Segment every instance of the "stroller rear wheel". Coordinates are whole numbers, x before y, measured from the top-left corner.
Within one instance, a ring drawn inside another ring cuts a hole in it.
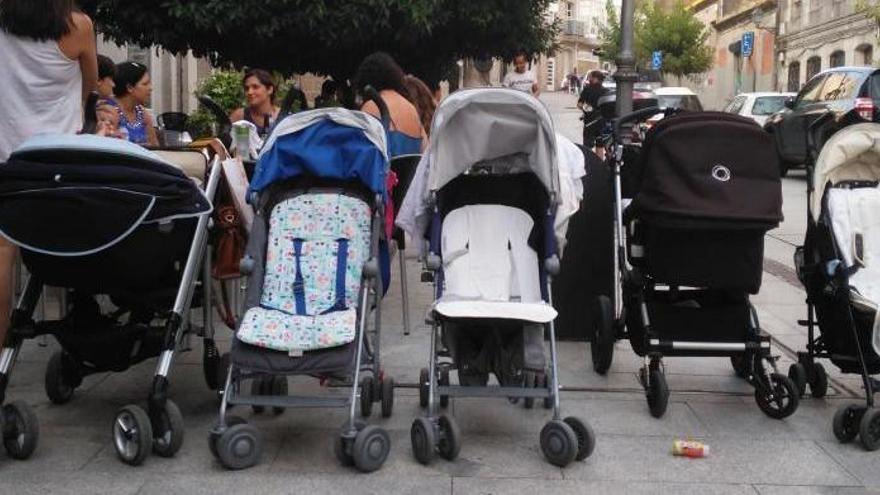
[[[880,449],[880,409],[876,408],[870,408],[866,410],[861,419],[859,429],[859,434],[861,442],[866,451],[875,451]]]
[[[594,371],[602,375],[606,374],[612,363],[613,357],[614,346],[616,339],[616,334],[614,322],[613,307],[611,300],[607,296],[601,295],[595,300],[593,315],[591,333],[591,354]]]
[[[849,404],[838,409],[834,416],[832,425],[834,434],[840,443],[847,443],[853,441],[859,433],[860,422],[865,410],[865,407],[853,404]]]
[[[4,406],[0,412],[3,416],[1,422],[3,443],[9,456],[18,460],[24,460],[30,457],[36,448],[39,437],[39,423],[32,409],[25,402],[16,401]]]
[[[543,427],[540,434],[540,443],[542,451],[548,461],[552,464],[559,467],[565,467],[577,458],[579,446],[577,435],[570,425],[561,420],[552,420]]]
[[[762,382],[756,384],[755,391],[755,400],[760,409],[768,416],[775,419],[783,419],[794,413],[798,406],[799,400],[799,394],[795,384],[786,376],[776,373],[771,373],[768,384],[762,377],[758,379]]]
[[[388,418],[392,416],[394,401],[394,390],[395,382],[393,378],[389,376],[384,376],[381,381],[381,410],[383,418]]]
[[[425,408],[428,406],[429,398],[429,370],[426,368],[421,368],[419,376],[419,399],[420,407]]]
[[[822,398],[826,396],[828,388],[828,378],[827,373],[823,366],[819,363],[813,362],[808,373],[809,379],[808,383],[810,388],[811,394],[813,398]]]
[[[574,432],[577,438],[578,446],[575,460],[582,461],[589,457],[593,452],[595,448],[596,438],[592,428],[584,421],[577,417],[566,417],[564,421]]]
[[[789,367],[788,374],[789,379],[793,382],[797,389],[800,397],[805,396],[808,379],[806,368],[802,363],[794,363]]]
[[[373,399],[374,388],[373,381],[373,377],[367,376],[361,380],[360,391],[360,406],[361,416],[365,418],[370,417],[372,413]]]
[[[359,431],[355,439],[352,448],[352,455],[355,467],[360,471],[365,473],[377,471],[385,462],[390,452],[391,446],[391,442],[387,431],[376,425],[370,425]]]
[[[278,396],[283,397],[288,395],[288,384],[286,376],[280,375],[276,375],[271,378],[270,392],[274,396]],[[273,406],[272,410],[274,415],[282,415],[285,411],[285,407]]]
[[[427,417],[420,417],[413,421],[411,428],[411,442],[413,455],[419,463],[426,465],[432,461],[435,454],[436,444],[436,436],[432,422]]]
[[[440,456],[447,460],[452,461],[458,457],[461,447],[460,443],[461,435],[457,424],[452,417],[446,414],[442,414],[439,418],[438,423],[439,436],[437,446]]]
[[[536,373],[532,371],[526,371],[523,375],[523,384],[524,388],[536,388],[538,385],[538,378]],[[524,400],[524,408],[528,409],[532,409],[534,405],[534,397],[525,397]]]
[[[72,399],[76,386],[76,379],[75,375],[76,371],[72,365],[70,356],[63,351],[56,351],[51,357],[47,365],[44,383],[46,393],[51,402],[58,405],[67,403]]]

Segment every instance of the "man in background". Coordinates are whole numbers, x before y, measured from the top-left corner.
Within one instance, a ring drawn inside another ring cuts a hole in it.
[[[528,55],[523,51],[519,51],[514,58],[514,71],[506,74],[502,83],[504,87],[513,89],[524,92],[536,97],[540,94],[540,89],[536,78],[533,72],[527,69],[528,59]]]

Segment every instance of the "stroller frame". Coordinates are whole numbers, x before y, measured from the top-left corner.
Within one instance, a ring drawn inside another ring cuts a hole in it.
[[[624,165],[624,148],[629,142],[624,136],[624,128],[660,113],[666,116],[680,113],[676,110],[662,110],[656,107],[649,107],[625,115],[614,121],[613,132],[606,144],[613,191],[613,297],[600,296],[595,300],[596,315],[592,324],[591,352],[594,370],[600,374],[606,374],[612,362],[615,342],[620,339],[635,338],[627,327],[628,310],[637,310],[640,325],[644,328],[644,358],[639,373],[639,381],[645,391],[650,413],[657,418],[664,416],[668,405],[669,393],[662,360],[664,356],[729,356],[737,375],[747,380],[755,389],[755,399],[762,411],[770,417],[781,419],[793,413],[797,409],[798,398],[789,379],[778,373],[776,358],[770,355],[770,336],[762,334],[755,308],[746,300],[749,328],[745,342],[683,341],[664,339],[653,331],[645,294],[657,294],[654,281],[645,280],[639,269],[628,264],[627,245],[628,232],[625,223],[623,206],[621,170]],[[625,302],[631,292],[639,308],[627,308]],[[696,295],[712,295],[712,290],[687,291]],[[679,293],[679,287],[669,287],[672,294]]]
[[[179,408],[167,395],[172,362],[176,352],[188,350],[188,343],[185,339],[192,331],[188,316],[191,306],[197,280],[202,278],[204,327],[197,333],[204,338],[204,372],[209,385],[216,383],[218,355],[213,339],[214,330],[211,321],[211,263],[208,249],[208,232],[212,210],[199,215],[183,272],[170,313],[162,329],[163,341],[147,402],[147,410],[133,404],[122,407],[116,414],[113,425],[113,441],[119,458],[129,465],[140,465],[152,449],[162,457],[171,457],[180,449],[184,439],[183,421]],[[50,324],[34,321],[33,316],[45,285],[34,276],[30,276],[12,314],[8,337],[0,354],[0,405],[4,400],[6,390],[18,355],[25,340],[55,333]],[[22,402],[14,402],[4,407],[14,418],[4,430],[4,442],[11,457],[25,459],[31,455],[37,444],[38,428],[36,417],[28,405]],[[214,156],[204,194],[210,199],[214,198],[222,175],[219,156]],[[73,390],[90,371],[86,368],[80,370],[67,392],[55,398],[53,402],[65,402],[71,398]],[[57,353],[58,360],[63,361],[63,354]]]
[[[834,293],[833,297],[840,302],[840,294],[846,294],[847,304],[844,313],[856,347],[855,357],[865,391],[865,405],[847,404],[838,408],[833,419],[833,432],[840,442],[847,443],[859,436],[865,450],[877,450],[880,446],[880,431],[873,429],[871,423],[880,424],[880,411],[875,406],[874,396],[876,392],[877,382],[871,378],[863,349],[849,296],[849,273],[839,264],[834,274],[825,273],[826,284],[832,287]],[[801,395],[805,394],[808,385],[814,398],[822,398],[827,394],[828,378],[825,368],[815,360],[822,358],[829,359],[842,357],[830,351],[822,335],[816,336],[816,328],[819,324],[816,311],[817,298],[822,297],[808,281],[810,272],[823,271],[821,267],[807,267],[807,257],[818,250],[813,246],[808,246],[806,240],[804,245],[797,248],[795,254],[795,264],[798,269],[798,276],[807,290],[807,319],[797,321],[799,325],[807,328],[808,339],[805,351],[797,352],[797,362],[790,366],[788,374],[798,387]],[[807,179],[807,204],[812,205],[811,199],[815,193],[814,173],[820,150],[816,137],[834,115],[826,113],[816,119],[809,125],[806,135],[808,158],[806,163]],[[807,217],[808,233],[834,235],[829,231],[821,232],[808,207]],[[856,188],[868,186],[876,187],[876,183],[866,184],[856,181],[849,181],[848,185]],[[820,223],[830,224],[827,212],[823,207]],[[831,247],[837,252],[836,241],[832,238]]]

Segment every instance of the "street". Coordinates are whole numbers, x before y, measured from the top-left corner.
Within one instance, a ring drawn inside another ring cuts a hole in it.
[[[255,414],[241,407],[233,412],[258,425],[267,442],[260,465],[242,472],[225,471],[210,453],[206,436],[218,413],[217,400],[203,382],[199,339],[193,339],[193,351],[178,356],[172,370],[170,396],[182,409],[186,426],[185,444],[175,458],[150,457],[136,469],[118,462],[111,440],[111,424],[116,410],[125,404],[145,402],[156,360],[150,360],[124,373],[89,376],[68,405],[51,405],[43,390],[45,363],[58,346],[53,340],[45,348],[29,340],[14,372],[6,400],[23,400],[34,406],[42,428],[39,446],[30,461],[15,461],[0,454],[0,494],[96,493],[133,494],[302,493],[407,493],[430,494],[571,493],[698,493],[729,494],[862,493],[880,490],[879,458],[856,444],[839,444],[831,432],[831,418],[840,403],[861,401],[859,377],[841,374],[829,363],[824,363],[833,380],[827,399],[804,398],[794,416],[782,421],[767,418],[755,404],[752,387],[734,375],[727,358],[667,358],[667,379],[672,392],[668,411],[662,419],[651,418],[636,374],[641,362],[625,342],[618,342],[612,369],[605,378],[592,372],[588,343],[564,342],[560,346],[563,415],[579,415],[591,424],[597,435],[597,449],[590,458],[561,470],[545,462],[538,444],[538,433],[550,414],[540,406],[530,410],[503,400],[453,399],[449,408],[463,431],[463,446],[459,459],[451,463],[437,457],[429,467],[418,464],[411,454],[409,427],[420,412],[416,386],[419,369],[427,365],[429,330],[423,320],[431,300],[431,286],[421,283],[415,253],[407,253],[413,335],[403,337],[399,278],[396,272],[383,306],[383,361],[399,385],[393,417],[382,420],[376,412],[368,422],[382,425],[391,432],[392,452],[383,469],[367,476],[339,465],[333,454],[333,442],[346,417],[345,411],[333,409],[287,410],[283,415]],[[796,170],[783,181],[785,222],[766,237],[764,282],[760,294],[754,298],[762,325],[773,337],[781,371],[787,372],[793,353],[806,345],[805,330],[797,326],[797,319],[805,317],[804,293],[794,276],[792,254],[806,227],[805,173]],[[554,116],[558,130],[579,144],[581,131],[574,95],[550,92],[542,97]],[[675,457],[669,453],[674,439],[696,438],[711,445],[711,455],[700,460]],[[291,389],[315,390],[316,380],[291,379]],[[231,331],[221,326],[216,329],[222,350],[228,349]]]

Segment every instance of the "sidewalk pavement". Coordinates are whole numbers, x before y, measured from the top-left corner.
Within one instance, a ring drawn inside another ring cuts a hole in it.
[[[185,445],[173,460],[152,456],[138,469],[121,464],[116,458],[109,431],[116,410],[125,404],[145,402],[156,360],[150,360],[126,372],[88,377],[67,406],[53,406],[42,391],[45,363],[58,345],[51,341],[46,348],[29,341],[23,351],[7,399],[27,401],[37,409],[42,439],[32,459],[19,462],[0,454],[0,494],[105,493],[123,494],[334,493],[502,494],[507,493],[664,493],[687,492],[721,494],[880,493],[880,453],[865,453],[858,444],[839,445],[831,431],[832,416],[839,404],[859,401],[860,387],[826,363],[833,380],[829,396],[822,400],[805,397],[795,415],[779,422],[763,415],[754,402],[752,387],[735,377],[726,358],[667,358],[667,378],[672,393],[665,417],[652,419],[636,374],[641,362],[625,342],[618,343],[611,371],[604,378],[592,372],[588,344],[567,342],[560,345],[563,414],[584,417],[597,433],[597,447],[591,458],[560,470],[543,461],[537,435],[550,413],[542,408],[527,410],[503,400],[453,399],[449,409],[464,432],[460,459],[451,463],[438,458],[429,467],[418,464],[411,455],[409,425],[420,413],[415,385],[419,369],[427,364],[429,329],[422,321],[431,299],[430,285],[420,283],[417,261],[407,253],[413,335],[403,336],[400,285],[396,273],[383,307],[383,358],[388,372],[399,384],[393,418],[369,420],[388,429],[394,446],[384,469],[366,476],[338,465],[333,453],[332,444],[346,411],[329,409],[289,410],[280,416],[254,414],[242,407],[234,411],[259,426],[267,443],[261,464],[245,472],[227,472],[211,457],[206,435],[217,415],[217,400],[204,384],[197,338],[192,352],[179,355],[172,370],[170,396],[182,409],[186,425]],[[785,180],[786,222],[768,235],[762,293],[754,298],[763,328],[775,337],[783,373],[791,361],[790,350],[803,349],[807,337],[795,322],[805,314],[804,293],[792,277],[791,254],[802,233],[805,214],[802,176]],[[558,129],[579,142],[580,129],[572,95],[548,94],[543,97],[556,117]],[[672,440],[688,437],[704,440],[711,446],[711,455],[703,460],[671,457]],[[292,389],[316,389],[315,381],[292,379]],[[221,349],[229,348],[229,329],[217,329]]]

